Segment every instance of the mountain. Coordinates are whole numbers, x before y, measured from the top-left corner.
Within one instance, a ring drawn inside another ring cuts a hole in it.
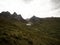
[[[13,18],[19,21],[26,22],[22,17],[21,14],[19,15],[15,12],[10,16]]]
[[[11,13],[7,11],[8,12],[1,12],[0,15],[1,18],[5,18],[6,20],[6,18],[10,20],[15,20],[23,22],[25,22],[27,21],[23,19],[21,15],[18,15],[15,11],[13,14],[9,14]]]
[[[29,20],[30,22],[35,23],[40,23],[44,21],[45,19],[44,18],[40,18],[35,16],[32,16]]]
[[[34,16],[32,17],[31,17],[29,21],[34,22],[36,22],[40,21],[40,18],[39,18],[35,16]]]
[[[8,12],[4,12],[4,11],[0,13],[0,17],[2,17],[7,18],[11,16],[10,12],[6,11]]]
[[[11,14],[8,12],[9,13],[5,12],[4,13],[0,13],[0,45],[60,45],[60,17],[58,18],[59,17],[55,17],[51,18],[53,17],[47,18],[39,18],[34,16],[30,19],[27,20],[27,23],[20,20],[25,20],[20,17],[22,16],[20,16],[15,13]],[[29,22],[31,25],[31,22],[34,23],[30,26],[25,25]],[[30,21],[31,20],[33,21]]]

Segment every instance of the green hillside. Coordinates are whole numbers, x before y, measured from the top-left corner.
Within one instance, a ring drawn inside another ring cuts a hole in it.
[[[27,26],[27,24],[26,26],[27,22],[23,22],[12,19],[14,20],[12,20],[8,18],[0,18],[0,45],[60,45],[60,18],[46,18],[43,20],[36,23],[34,23],[30,26]]]
[[[12,21],[8,20],[10,21],[4,19],[0,19],[0,45],[59,45],[60,43],[60,25],[59,21],[45,21],[41,23],[37,23],[32,25],[33,26],[26,26],[26,23],[24,23],[16,21],[17,22],[10,20]]]

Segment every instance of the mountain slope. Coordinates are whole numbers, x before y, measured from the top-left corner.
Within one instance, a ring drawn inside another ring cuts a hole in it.
[[[31,26],[27,26],[26,23],[27,22],[23,22],[13,19],[12,20],[8,18],[1,17],[0,20],[0,45],[60,45],[60,18],[46,18],[43,20],[36,23],[34,21],[33,24]],[[40,20],[40,19],[39,18],[39,20]]]

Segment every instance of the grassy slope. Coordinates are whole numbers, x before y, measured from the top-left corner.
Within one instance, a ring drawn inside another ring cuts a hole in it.
[[[56,20],[48,20],[44,21],[41,23],[42,22],[34,24],[33,25],[29,27],[30,26],[26,26],[26,23],[21,23],[23,22],[16,21],[5,19],[0,19],[0,45],[60,45],[60,27],[59,29],[60,25],[60,20],[54,19]]]

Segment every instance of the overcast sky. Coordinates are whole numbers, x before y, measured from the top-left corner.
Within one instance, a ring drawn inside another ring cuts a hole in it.
[[[32,17],[34,15],[38,17],[49,17],[54,16],[55,18],[55,16],[59,17],[60,15],[60,0],[0,0],[0,12],[4,11],[8,11],[12,13],[15,12],[17,12],[17,14],[21,14],[23,16],[21,17],[27,18]]]

